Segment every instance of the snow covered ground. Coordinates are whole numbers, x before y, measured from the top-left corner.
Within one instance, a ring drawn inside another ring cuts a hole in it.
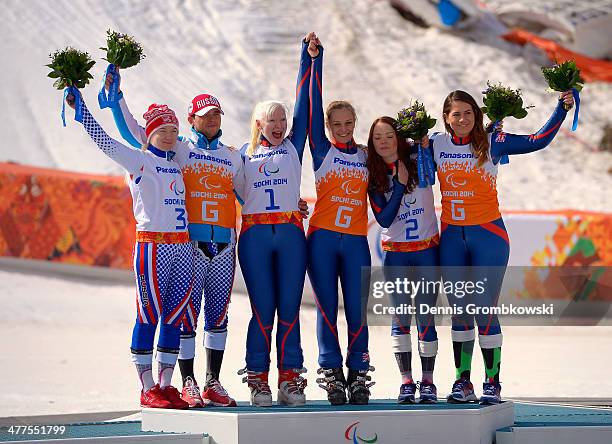
[[[48,54],[69,44],[89,52],[99,61],[94,68],[95,80],[83,93],[94,112],[111,134],[118,136],[109,111],[98,111],[95,98],[106,63],[101,60],[106,28],[132,33],[143,44],[147,57],[142,64],[124,73],[124,88],[133,112],[139,116],[152,101],[167,103],[182,115],[191,97],[204,90],[219,97],[226,113],[223,124],[225,142],[239,146],[248,139],[248,119],[256,101],[276,97],[292,105],[300,38],[312,29],[319,33],[325,47],[324,100],[347,99],[355,104],[359,117],[357,140],[364,143],[371,121],[382,114],[392,115],[411,98],[420,99],[437,118],[447,92],[460,88],[479,96],[488,79],[524,89],[525,103],[537,105],[523,121],[509,119],[504,126],[508,132],[528,133],[537,130],[549,116],[555,103],[554,94],[546,92],[539,68],[546,60],[537,50],[520,48],[498,40],[479,30],[458,36],[435,29],[421,29],[402,19],[385,1],[359,0],[312,1],[244,0],[234,2],[194,0],[172,1],[81,1],[4,0],[0,40],[5,67],[0,72],[0,99],[5,109],[0,125],[5,141],[0,147],[0,160],[86,172],[120,174],[120,169],[98,151],[74,121],[62,129],[58,114],[61,102],[61,92],[53,90],[47,75]],[[572,208],[601,211],[611,210],[608,193],[612,186],[612,154],[594,153],[562,133],[552,146],[543,152],[513,158],[510,165],[501,169],[498,185],[502,207],[516,209],[549,209]],[[581,123],[576,135],[585,142],[596,146],[612,111],[612,84],[588,84],[582,95]],[[303,180],[304,196],[314,196],[313,176],[307,160]],[[182,131],[187,131],[185,118]]]
[[[56,277],[18,272],[0,271],[0,379],[3,383],[0,395],[0,417],[130,410],[138,408],[137,376],[130,360],[129,344],[134,315],[134,288],[130,285],[116,285],[90,279]],[[506,327],[504,331],[504,345],[501,370],[504,397],[547,397],[612,398],[612,382],[608,375],[612,360],[609,345],[612,327]],[[234,293],[231,306],[228,345],[222,371],[222,380],[229,392],[238,400],[247,400],[249,391],[235,371],[244,366],[245,329],[251,314],[246,296]],[[389,327],[370,328],[370,356],[376,370],[372,375],[377,384],[371,389],[374,398],[392,398],[396,396],[400,381],[389,339]],[[303,306],[301,313],[301,334],[308,380],[307,399],[322,399],[325,393],[316,385],[316,314],[312,306]],[[434,379],[442,396],[447,393],[454,379],[454,371],[449,327],[441,327],[439,331],[439,352]],[[478,394],[484,374],[480,352],[474,354],[473,377]],[[201,345],[196,360],[197,376],[203,379],[204,365]],[[339,322],[341,343],[346,347],[346,333],[343,322]],[[420,378],[420,364],[413,358],[414,378]],[[274,369],[271,373],[271,383],[277,379]],[[174,384],[181,385],[176,370]]]

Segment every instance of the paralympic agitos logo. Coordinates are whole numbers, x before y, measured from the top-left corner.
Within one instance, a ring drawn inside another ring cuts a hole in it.
[[[266,161],[259,166],[258,171],[263,174],[267,177],[268,177],[273,174],[275,174],[279,172],[279,167],[271,162],[270,161]]]
[[[355,190],[355,188],[351,188],[352,183],[351,179],[344,181],[341,186],[341,188],[344,192],[346,195],[355,194],[359,193],[361,188],[358,185]]]
[[[174,192],[175,194],[175,195],[179,196],[183,194],[184,194],[184,188],[182,189],[177,186],[176,181],[177,180],[173,180],[170,185],[170,190]]]
[[[454,176],[454,172],[452,172],[446,176],[446,182],[454,188],[457,188],[466,184],[467,183],[467,179],[460,180],[455,178]]]
[[[377,443],[378,437],[376,432],[373,437],[365,438],[359,435],[358,434],[357,426],[360,422],[358,421],[348,426],[345,432],[344,436],[347,441],[351,441],[355,444],[372,444]]]
[[[410,208],[410,206],[416,204],[416,197],[412,197],[412,199],[411,200],[411,195],[404,194],[403,198],[403,202],[404,206]]]
[[[199,179],[199,183],[204,186],[207,190],[213,189],[217,189],[221,187],[221,184],[219,184],[211,183],[210,177],[208,176],[203,176]]]

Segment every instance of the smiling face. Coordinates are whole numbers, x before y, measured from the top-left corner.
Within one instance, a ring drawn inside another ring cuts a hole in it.
[[[287,119],[285,111],[283,107],[277,106],[270,111],[267,116],[260,120],[258,119],[256,122],[258,128],[267,140],[274,146],[280,145],[284,139],[287,129]]]
[[[158,129],[154,131],[150,138],[150,143],[157,148],[163,151],[168,151],[174,148],[177,140],[178,134],[178,129],[173,126],[163,126]]]
[[[355,127],[355,119],[351,110],[347,108],[339,108],[331,111],[327,126],[333,140],[337,142],[346,144],[353,140],[353,135]]]
[[[374,147],[377,154],[387,163],[391,163],[398,159],[398,140],[394,128],[390,125],[384,122],[378,122],[374,127],[372,134]]]
[[[221,126],[221,111],[217,108],[213,108],[202,116],[193,115],[188,117],[188,120],[195,130],[204,135],[209,139],[211,139],[215,137],[219,131]]]
[[[444,114],[444,120],[451,128],[454,134],[459,137],[465,137],[469,135],[474,127],[475,117],[472,106],[466,102],[455,100],[452,103],[448,114]]]

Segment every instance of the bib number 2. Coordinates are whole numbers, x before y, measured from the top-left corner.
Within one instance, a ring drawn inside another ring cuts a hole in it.
[[[409,241],[414,240],[418,240],[419,236],[418,237],[418,233],[414,234],[412,234],[418,230],[418,223],[417,219],[410,219],[406,221],[406,239]]]

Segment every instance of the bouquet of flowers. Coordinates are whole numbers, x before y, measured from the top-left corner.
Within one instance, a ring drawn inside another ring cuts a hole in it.
[[[562,92],[574,89],[578,91],[578,92],[582,90],[584,81],[580,75],[580,70],[573,59],[565,62],[555,64],[552,68],[542,67],[542,73],[550,88],[554,91]]]
[[[80,99],[80,94],[77,88],[84,88],[93,77],[89,72],[95,63],[90,57],[88,53],[80,51],[71,47],[68,47],[63,50],[59,50],[50,55],[52,62],[47,65],[52,70],[47,76],[56,79],[53,86],[60,90],[64,89],[61,115],[63,126],[66,126],[65,117],[65,100],[70,93],[75,97],[75,120],[82,123],[83,114],[82,103]]]
[[[498,122],[507,117],[513,117],[521,119],[527,116],[527,109],[534,107],[531,106],[524,107],[520,89],[514,90],[499,83],[494,85],[487,81],[487,89],[481,93],[484,95],[483,102],[485,106],[481,108],[484,114],[488,117],[491,122]]]
[[[575,109],[572,127],[572,131],[577,130],[580,101],[579,92],[582,90],[584,82],[580,75],[580,70],[572,59],[562,63],[556,63],[552,68],[542,67],[542,71],[550,89],[554,91],[562,92],[572,90],[576,108]],[[569,107],[564,104],[564,109],[569,110]]]
[[[418,143],[417,155],[418,187],[423,188],[435,184],[435,171],[431,150],[424,150],[420,144],[421,139],[426,136],[429,130],[435,126],[436,120],[429,116],[423,104],[416,101],[400,111],[397,117],[396,129],[400,136],[404,138],[409,138]]]
[[[406,108],[402,109],[398,114],[396,128],[398,132],[402,137],[411,139],[415,141],[420,141],[436,123],[436,119],[431,118],[427,113],[423,104],[417,101]]]
[[[116,32],[109,29],[107,32],[107,47],[99,48],[107,52],[105,60],[117,67],[123,69],[137,65],[141,60],[145,58],[142,47],[132,36]]]
[[[142,47],[132,36],[116,32],[109,29],[107,32],[107,47],[99,48],[106,51],[106,58],[102,58],[109,62],[103,80],[101,88],[98,95],[98,101],[100,108],[105,108],[110,107],[117,103],[119,91],[119,77],[118,68],[125,69],[136,65],[145,57]],[[105,84],[108,74],[112,75],[113,80],[109,87],[108,97],[105,88]]]
[[[50,56],[52,63],[45,65],[53,70],[47,76],[55,80],[53,86],[59,90],[61,90],[69,87],[84,88],[93,77],[89,72],[95,63],[90,57],[88,53],[80,51],[71,47],[68,47],[62,50],[58,50]]]

